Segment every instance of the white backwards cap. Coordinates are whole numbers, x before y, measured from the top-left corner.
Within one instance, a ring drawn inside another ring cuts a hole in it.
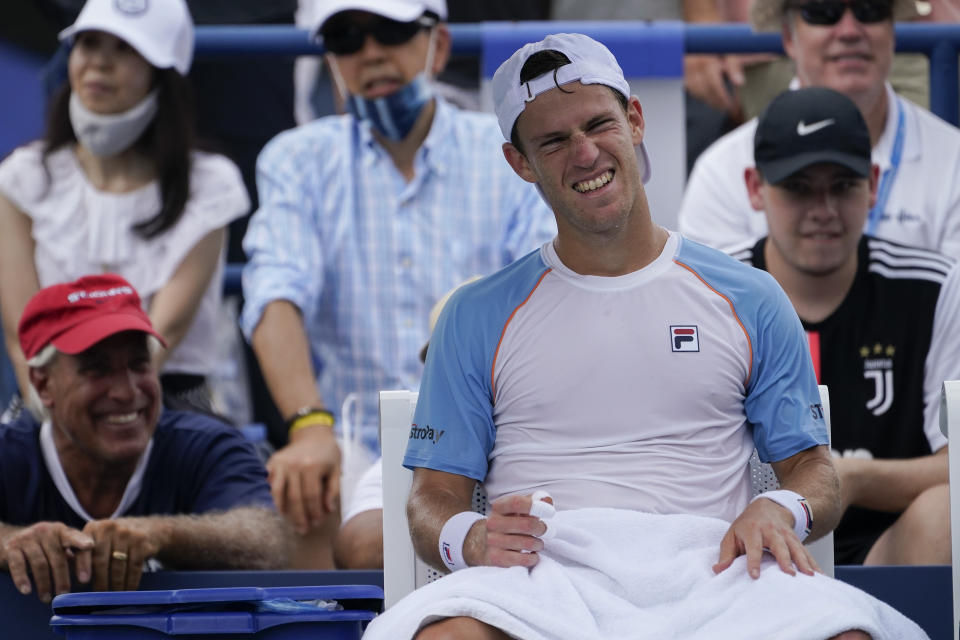
[[[159,68],[174,68],[184,76],[189,71],[193,57],[194,41],[193,22],[184,0],[88,0],[74,23],[59,33],[59,40],[71,40],[81,31],[98,30],[111,34],[125,41],[153,66]]]
[[[526,44],[516,52],[497,69],[492,80],[493,101],[500,128],[505,140],[509,141],[514,124],[529,102],[533,101],[539,94],[561,85],[577,81],[583,84],[601,84],[610,87],[630,99],[630,88],[615,57],[603,44],[583,34],[551,34],[539,42]],[[532,54],[551,49],[564,54],[571,62],[552,72],[543,74],[525,83],[520,82],[520,70]],[[650,178],[650,161],[643,142],[636,148],[641,179],[645,184]]]

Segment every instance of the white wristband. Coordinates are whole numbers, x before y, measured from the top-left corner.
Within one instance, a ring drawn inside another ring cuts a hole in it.
[[[463,545],[468,532],[476,521],[485,518],[482,514],[472,511],[463,511],[449,518],[442,528],[439,539],[439,553],[445,565],[452,571],[468,567],[463,557]]]
[[[813,523],[812,511],[807,503],[806,499],[798,493],[788,490],[779,489],[755,495],[751,502],[760,498],[765,498],[773,501],[789,510],[794,515],[794,531],[801,542],[810,534]]]

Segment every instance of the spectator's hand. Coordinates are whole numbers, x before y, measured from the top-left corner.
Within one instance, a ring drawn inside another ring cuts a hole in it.
[[[745,78],[738,56],[724,56],[693,54],[684,57],[684,86],[693,96],[714,108],[725,113],[736,122],[742,121],[742,109],[735,90],[744,84]],[[735,91],[728,89],[727,80]]]
[[[738,556],[746,554],[748,574],[754,579],[759,578],[761,559],[765,550],[773,555],[782,570],[791,575],[797,574],[794,567],[804,574],[811,575],[820,569],[807,549],[797,537],[793,529],[793,515],[784,507],[768,499],[760,499],[751,502],[729,528],[721,543],[718,563],[713,566],[713,572],[719,573],[727,569]]]
[[[268,477],[273,497],[278,510],[290,521],[297,533],[304,535],[312,528],[318,527],[328,515],[336,510],[339,494],[341,453],[332,429],[325,425],[303,427],[291,435],[291,442],[273,455],[267,463]]]
[[[96,520],[87,523],[82,531],[95,541],[92,556],[93,588],[98,591],[115,590],[136,590],[141,578],[145,561],[158,553],[164,545],[160,532],[149,526],[150,520],[146,518],[120,518],[111,520]]]
[[[72,560],[79,582],[86,583],[90,578],[91,552],[94,546],[94,540],[83,532],[58,522],[40,522],[15,531],[2,540],[2,555],[13,582],[21,593],[25,595],[31,592],[31,583],[28,573],[32,574],[36,587],[37,596],[44,602],[49,602],[54,595],[70,592],[70,565]]]
[[[522,566],[531,568],[539,562],[538,552],[543,549],[544,543],[540,538],[547,530],[546,524],[537,517],[530,515],[532,495],[502,497],[491,503],[487,518],[474,524],[469,533],[464,545],[464,558],[470,566],[480,565],[501,567]],[[552,504],[552,500],[546,500]]]
[[[714,108],[728,114],[729,118],[735,123],[743,122],[746,118],[737,92],[746,82],[746,69],[751,66],[776,60],[781,56],[765,53],[726,55],[722,56],[699,54],[686,55],[684,59],[684,86],[693,96]]]

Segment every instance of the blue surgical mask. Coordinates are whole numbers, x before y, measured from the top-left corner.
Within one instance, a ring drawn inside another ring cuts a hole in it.
[[[422,110],[433,96],[433,90],[425,72],[421,72],[409,83],[391,94],[378,98],[368,99],[355,95],[348,95],[346,102],[346,108],[356,119],[368,121],[373,129],[388,139],[398,141],[406,137],[412,129]]]

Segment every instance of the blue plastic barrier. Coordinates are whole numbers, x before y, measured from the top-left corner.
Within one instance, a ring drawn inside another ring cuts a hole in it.
[[[266,640],[303,640],[320,637],[330,640],[359,640],[365,626],[382,608],[383,592],[380,587],[365,585],[337,585],[329,586],[269,587],[237,587],[142,591],[75,593],[60,595],[53,600],[51,626],[69,640],[133,640],[176,637],[185,640],[209,640],[254,637]],[[335,606],[332,610],[316,605],[315,600]]]
[[[247,586],[264,588],[271,587],[339,585],[371,585],[382,588],[382,571],[161,571],[142,575],[140,590],[200,589]],[[0,638],[40,640],[63,640],[63,636],[54,632],[50,626],[52,611],[50,604],[44,604],[33,594],[23,595],[16,589],[7,572],[0,570]]]
[[[952,600],[951,567],[947,565],[933,566],[850,566],[835,567],[835,578],[861,589],[892,606],[922,627],[932,640],[956,640],[951,634],[952,618]]]

